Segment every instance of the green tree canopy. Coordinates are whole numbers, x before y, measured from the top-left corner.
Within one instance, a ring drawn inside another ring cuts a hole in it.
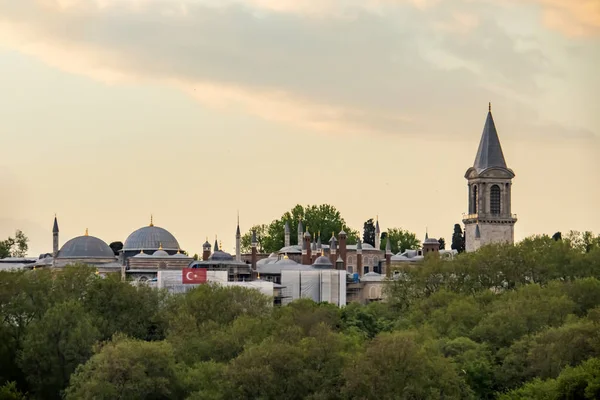
[[[395,254],[406,250],[421,249],[421,242],[414,233],[408,231],[401,228],[392,228],[387,230],[384,240],[382,240],[381,245],[381,250],[385,250],[386,246],[386,241],[390,239],[391,251]]]
[[[245,253],[250,251],[252,229],[256,230],[258,242],[259,252],[269,253],[279,251],[284,245],[284,229],[286,221],[289,225],[290,229],[290,244],[294,245],[298,244],[297,232],[299,221],[302,221],[304,229],[309,231],[313,236],[320,234],[323,242],[327,243],[333,234],[337,235],[343,229],[348,235],[348,244],[356,244],[359,233],[348,226],[338,210],[333,206],[326,204],[320,205],[306,205],[308,206],[297,205],[290,210],[286,212],[278,219],[273,221],[269,224],[256,225],[243,235],[242,240],[242,249]]]
[[[145,342],[129,339],[123,336],[115,336],[112,341],[102,346],[100,351],[77,369],[72,378],[70,387],[66,392],[66,399],[92,399],[97,400],[122,399],[141,400],[152,399],[181,398],[182,392],[181,385],[172,348],[167,342]]]
[[[14,237],[9,237],[5,240],[0,242],[0,258],[13,257],[24,257],[27,255],[29,238],[20,230],[16,230]]]

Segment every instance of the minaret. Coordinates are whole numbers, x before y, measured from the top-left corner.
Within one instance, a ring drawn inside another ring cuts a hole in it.
[[[307,265],[306,260],[307,256],[307,252],[306,241],[302,238],[300,242],[301,250],[301,264],[306,265]]]
[[[289,223],[286,219],[284,229],[284,247],[289,247],[290,245],[290,228]]]
[[[214,250],[214,252],[216,252],[220,250],[219,247],[218,240],[217,242],[217,237],[215,237]]]
[[[318,231],[317,238],[317,251],[320,255],[322,252],[322,244],[320,231]]]
[[[381,248],[381,242],[380,244],[381,237],[381,233],[379,224],[378,220],[378,216],[376,217],[375,234],[375,248],[376,250],[380,250]]]
[[[52,233],[53,233],[53,257],[56,257],[58,253],[59,249],[59,229],[56,215],[55,215]]]
[[[301,246],[302,246],[303,240],[304,228],[301,220],[299,218],[297,233],[298,241],[298,245]]]
[[[236,238],[236,261],[241,262],[241,235],[239,221],[239,211],[238,213],[237,221]]]
[[[315,237],[312,238],[311,251],[311,264],[314,263],[314,262],[319,255],[317,251],[317,245]]]
[[[514,243],[514,226],[517,220],[516,215],[511,214],[511,194],[512,180],[515,175],[513,171],[507,167],[491,111],[491,102],[488,112],[474,164],[466,171],[465,176],[468,182],[469,199],[468,204],[468,214],[464,215],[466,252],[475,251],[481,246],[492,243]]]

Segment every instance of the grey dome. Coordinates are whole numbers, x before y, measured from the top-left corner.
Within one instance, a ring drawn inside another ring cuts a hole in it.
[[[209,260],[218,261],[232,261],[234,257],[230,254],[226,252],[218,250],[209,256]]]
[[[329,269],[333,268],[333,265],[327,256],[321,255],[323,256],[318,257],[313,264],[313,267],[318,268],[325,269]]]
[[[162,246],[163,249],[177,251],[180,247],[177,241],[173,235],[165,229],[155,226],[147,226],[139,229],[130,234],[124,244],[123,250],[127,251],[136,250],[136,251],[143,250],[154,250],[158,249]]]
[[[57,255],[57,258],[63,258],[86,259],[92,258],[103,259],[114,259],[115,257],[113,250],[103,241],[97,237],[89,236],[79,236],[68,241],[62,246]]]
[[[156,251],[152,254],[152,256],[157,257],[169,257],[169,254],[165,251],[161,249]]]

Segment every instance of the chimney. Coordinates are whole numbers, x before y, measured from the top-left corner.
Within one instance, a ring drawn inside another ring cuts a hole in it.
[[[362,245],[361,240],[359,235],[356,251],[357,261],[357,268],[356,273],[358,273],[360,277],[361,275],[362,277],[362,272],[363,268],[362,263]]]
[[[341,258],[343,265],[343,270],[347,270],[347,236],[346,232],[342,229],[339,233],[339,255]]]
[[[257,246],[258,242],[257,240],[256,231],[252,229],[251,248],[251,262],[252,270],[254,271],[256,270],[257,262]]]
[[[332,236],[329,242],[330,244],[330,254],[329,254],[332,264],[335,265],[337,261],[337,241],[333,232],[332,231]]]
[[[203,249],[202,258],[203,261],[207,261],[208,260],[211,253],[211,246],[207,238],[206,241],[203,245]]]

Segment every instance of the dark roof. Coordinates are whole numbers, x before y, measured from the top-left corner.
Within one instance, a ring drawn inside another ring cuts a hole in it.
[[[313,267],[318,268],[325,269],[329,269],[333,268],[333,265],[328,257],[327,257],[323,255],[318,257],[312,265]]]
[[[110,247],[105,242],[98,238],[91,236],[79,236],[67,241],[61,248],[58,253],[57,258],[88,259],[93,258],[110,259],[115,258],[114,253]]]
[[[53,228],[52,232],[54,233],[58,233],[59,231],[59,229],[57,219],[55,215],[54,221]]]
[[[209,260],[214,261],[233,261],[233,256],[230,254],[226,252],[219,250],[218,250],[214,252],[209,256]]]
[[[501,146],[491,111],[489,111],[486,120],[475,161],[473,167],[479,172],[492,167],[498,167],[507,169],[506,163]]]
[[[135,231],[129,235],[124,244],[123,250],[137,250],[135,251],[144,250],[146,251],[151,250],[158,250],[161,246],[166,250],[178,250],[180,247],[177,241],[173,235],[165,229],[155,226],[146,226]]]

